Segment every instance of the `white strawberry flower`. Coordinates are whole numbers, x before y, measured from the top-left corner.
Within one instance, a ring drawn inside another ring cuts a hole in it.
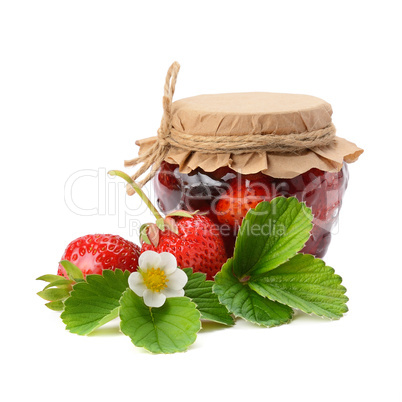
[[[177,260],[173,254],[166,252],[159,253],[149,250],[142,253],[139,258],[138,265],[138,271],[130,274],[128,281],[130,289],[134,291],[138,296],[143,297],[145,304],[150,307],[161,307],[169,297],[179,297],[184,296],[184,292],[183,288],[187,282],[188,278],[184,271],[177,267]]]

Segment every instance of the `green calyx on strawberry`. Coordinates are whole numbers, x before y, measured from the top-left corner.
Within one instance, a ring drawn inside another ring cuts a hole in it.
[[[206,274],[208,279],[212,279],[221,268],[227,259],[224,243],[222,237],[216,224],[209,217],[199,214],[180,210],[172,212],[164,217],[160,214],[138,185],[126,174],[120,171],[110,171],[109,174],[113,176],[118,176],[126,180],[145,203],[156,218],[156,222],[142,225],[140,229],[140,240],[142,244],[141,251],[151,250],[159,253],[164,252],[169,252],[175,256],[178,264],[181,268],[191,267],[194,272],[202,272]]]
[[[158,216],[156,216],[156,223],[149,223],[143,224],[140,228],[140,238],[141,244],[146,243],[157,247],[159,242],[160,232],[167,230],[178,235],[179,231],[175,217],[192,218],[198,213],[198,211],[190,212],[192,213],[182,210],[178,210],[170,213],[164,218],[157,212]]]

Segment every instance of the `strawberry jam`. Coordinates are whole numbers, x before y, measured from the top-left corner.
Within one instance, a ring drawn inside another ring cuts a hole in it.
[[[232,256],[236,234],[243,218],[249,209],[254,208],[260,201],[269,201],[278,196],[295,197],[300,201],[304,201],[312,210],[314,216],[311,236],[302,251],[320,258],[324,256],[328,248],[331,237],[331,231],[337,221],[342,199],[348,183],[348,172],[346,163],[339,172],[326,172],[316,169],[312,169],[291,179],[277,179],[260,173],[249,175],[242,175],[225,166],[213,172],[206,172],[200,169],[193,171],[189,174],[180,173],[178,166],[164,162],[153,181],[159,207],[165,213],[180,209],[191,211],[198,210],[205,213],[217,224],[224,239],[228,256]]]

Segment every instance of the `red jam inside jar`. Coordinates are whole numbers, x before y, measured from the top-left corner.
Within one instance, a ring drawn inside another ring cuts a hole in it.
[[[178,166],[164,162],[153,181],[159,208],[165,213],[180,209],[192,212],[198,210],[205,213],[217,224],[224,239],[228,256],[232,256],[237,232],[243,218],[248,210],[255,207],[260,201],[269,201],[278,196],[290,197],[294,196],[311,208],[314,216],[311,235],[302,252],[322,258],[327,251],[331,238],[331,231],[336,223],[348,181],[348,170],[345,162],[340,172],[326,172],[314,168],[302,174],[290,179],[278,179],[260,173],[248,175],[242,175],[227,167],[220,168],[213,172],[207,172],[197,169],[188,174],[180,173]]]

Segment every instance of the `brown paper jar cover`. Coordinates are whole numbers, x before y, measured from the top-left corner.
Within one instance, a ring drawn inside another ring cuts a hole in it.
[[[198,168],[210,173],[221,167],[227,166],[239,173],[252,174],[260,172],[275,178],[292,178],[313,168],[331,172],[340,171],[344,162],[350,163],[356,161],[364,151],[353,143],[337,136],[333,137],[331,143],[326,146],[302,149],[296,152],[245,151],[239,152],[234,145],[233,150],[222,152],[218,149],[202,150],[203,140],[226,137],[229,143],[233,137],[246,139],[252,136],[284,136],[311,132],[333,126],[331,105],[320,98],[308,95],[259,92],[251,93],[236,93],[201,95],[182,99],[172,103],[170,138],[170,148],[165,158],[166,162],[179,165],[179,170],[183,173],[189,173]],[[135,142],[140,146],[139,155],[146,153],[155,142],[157,136]],[[197,145],[198,151],[181,146],[180,141],[182,137],[190,138]],[[265,137],[269,140],[274,137]]]

